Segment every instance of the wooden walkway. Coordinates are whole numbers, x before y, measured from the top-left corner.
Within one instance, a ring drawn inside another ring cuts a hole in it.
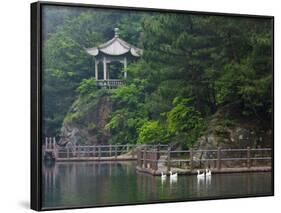
[[[272,160],[272,152],[271,148],[261,148],[225,149],[218,147],[217,149],[195,150],[173,150],[170,146],[161,144],[157,145],[134,145],[130,144],[120,145],[84,145],[76,146],[69,144],[63,147],[56,144],[55,138],[46,138],[43,148],[43,158],[54,160],[58,162],[79,161],[129,161],[133,160],[137,161],[136,171],[155,175],[160,175],[161,173],[176,172],[180,175],[187,174],[197,174],[197,169],[202,170],[208,168],[210,168],[214,174],[219,173],[250,172],[266,172],[272,170],[271,164]]]
[[[204,170],[209,167],[213,173],[224,173],[247,172],[264,172],[271,171],[272,152],[271,148],[256,148],[236,149],[222,149],[222,148],[202,150],[175,150],[173,151],[168,147],[167,151],[155,149],[151,149],[147,147],[143,147],[137,150],[137,171],[155,175],[161,175],[161,171],[166,174],[170,171],[180,174],[197,174],[197,170]]]
[[[57,145],[55,138],[47,137],[43,146],[43,159],[48,160],[54,160],[59,162],[62,161],[122,161],[137,160],[137,149],[142,147],[142,145],[127,144],[123,145],[82,145],[76,146],[72,144],[68,144],[64,147]],[[162,149],[167,149],[167,145],[156,145]],[[153,145],[147,147],[151,148],[151,149],[156,147]]]

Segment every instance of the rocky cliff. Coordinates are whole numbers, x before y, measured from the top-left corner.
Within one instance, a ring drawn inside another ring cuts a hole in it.
[[[245,116],[238,110],[241,109],[238,103],[233,103],[225,106],[221,108],[209,119],[208,124],[208,129],[201,138],[199,138],[198,142],[193,149],[207,150],[205,149],[213,149],[215,150],[219,147],[223,149],[246,149],[247,147],[254,148],[271,148],[273,141],[272,134],[272,124],[266,119],[257,119],[256,117],[250,118]],[[204,159],[215,158],[216,152],[212,153],[200,152],[201,153],[196,153],[195,158],[198,159]],[[245,156],[245,153],[232,154],[231,158],[232,157],[241,157]],[[220,157],[231,157],[226,152]],[[207,162],[208,166],[209,165],[216,162]],[[239,164],[240,162],[236,162]]]
[[[105,94],[100,93],[92,97],[79,97],[72,106],[70,110],[64,120],[61,130],[61,138],[59,142],[62,146],[63,145],[69,142],[76,144],[87,144],[92,145],[103,144],[107,144],[107,142],[110,137],[110,132],[105,129],[106,122],[110,115],[112,111],[112,102],[109,97]]]

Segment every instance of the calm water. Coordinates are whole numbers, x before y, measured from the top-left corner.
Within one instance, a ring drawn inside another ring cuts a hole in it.
[[[162,181],[160,177],[155,177],[148,175],[136,173],[135,168],[135,163],[131,162],[96,163],[94,162],[68,162],[66,163],[56,163],[53,165],[44,165],[43,170],[43,207],[66,207],[77,206],[98,205],[147,202],[152,201],[158,201],[201,198],[207,197],[228,196],[248,195],[271,194],[271,173],[254,173],[220,174],[213,175],[209,178],[198,181],[196,176],[180,176],[175,180],[171,182],[168,177],[166,181]]]

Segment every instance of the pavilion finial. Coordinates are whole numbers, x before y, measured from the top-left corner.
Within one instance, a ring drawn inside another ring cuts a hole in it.
[[[115,33],[115,37],[119,37],[119,28],[114,28]]]

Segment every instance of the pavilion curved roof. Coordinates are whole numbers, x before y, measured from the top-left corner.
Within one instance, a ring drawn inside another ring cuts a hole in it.
[[[142,55],[143,50],[132,45],[123,40],[124,39],[119,38],[118,32],[118,28],[115,28],[115,36],[110,40],[96,47],[93,47],[85,50],[91,55],[96,56],[97,56],[101,53],[102,53],[113,56],[117,56],[122,55],[128,53],[130,53],[132,56],[139,57]]]

